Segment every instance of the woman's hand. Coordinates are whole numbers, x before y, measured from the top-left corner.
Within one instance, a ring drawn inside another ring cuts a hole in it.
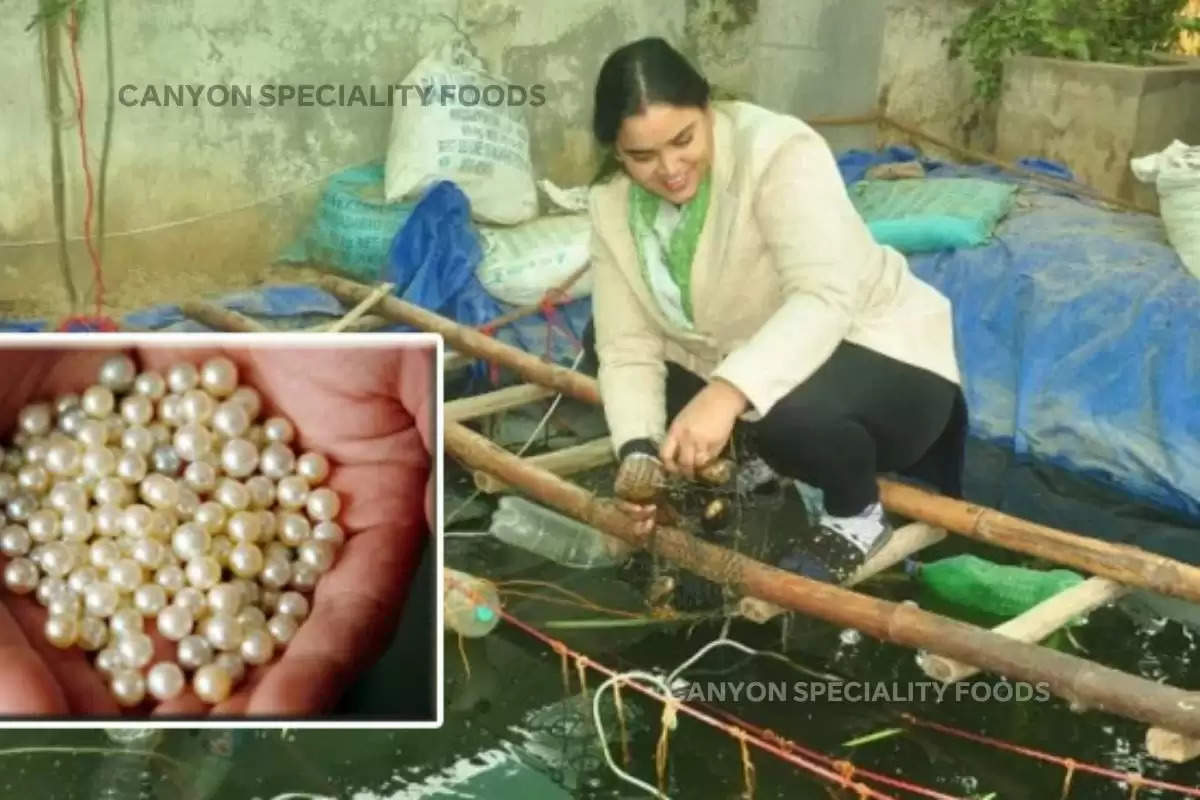
[[[729,440],[735,422],[748,406],[748,399],[732,384],[717,380],[711,383],[697,394],[673,420],[660,451],[660,456],[667,471],[681,473],[689,479],[694,479],[696,470],[717,458]]]

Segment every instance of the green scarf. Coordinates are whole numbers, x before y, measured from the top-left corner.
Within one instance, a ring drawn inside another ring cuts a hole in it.
[[[680,216],[664,248],[653,230],[660,210],[667,201],[631,182],[629,199],[630,213],[629,223],[636,243],[644,277],[649,287],[654,288],[648,272],[647,247],[659,247],[671,278],[679,290],[684,313],[688,320],[692,322],[691,272],[694,256],[707,214],[710,196],[711,171],[701,181],[693,198],[679,208]]]

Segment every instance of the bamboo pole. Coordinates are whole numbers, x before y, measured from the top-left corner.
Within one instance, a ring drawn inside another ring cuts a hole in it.
[[[1145,741],[1147,750],[1152,757],[1174,763],[1183,763],[1200,757],[1200,739],[1188,737],[1182,734],[1156,727],[1152,727],[1148,729]]]
[[[525,458],[529,464],[560,476],[571,475],[611,463],[615,459],[609,437],[603,438],[566,448]],[[474,481],[477,488],[484,493],[493,494],[509,490],[509,485],[486,471],[475,471]]]
[[[79,298],[74,279],[67,243],[65,220],[65,183],[64,160],[60,131],[62,108],[59,78],[61,62],[60,22],[57,9],[47,0],[40,0],[42,54],[44,58],[44,77],[46,88],[47,110],[50,132],[51,156],[51,186],[59,265],[70,310],[73,314],[78,306]]]
[[[202,301],[190,300],[179,304],[181,312],[187,317],[218,331],[251,332],[264,332],[269,330],[260,323],[240,313]]]
[[[1033,523],[978,505],[945,497],[902,483],[884,479],[880,481],[882,503],[892,511],[974,539],[1035,556],[1122,583],[1200,603],[1200,568],[1126,545],[1115,544]],[[416,327],[441,334],[453,348],[511,367],[527,380],[547,386],[582,401],[596,404],[600,402],[598,384],[593,378],[547,362],[431,312],[393,298],[387,298],[379,305],[379,312]],[[371,287],[330,276],[323,279],[320,285],[344,301],[356,302],[371,293]]]
[[[447,402],[444,408],[444,418],[449,421],[460,421],[474,418],[520,406],[553,396],[555,392],[535,383],[526,383]]]
[[[1020,615],[992,629],[995,633],[1024,642],[1035,643],[1041,641],[1076,618],[1121,597],[1129,590],[1120,584],[1103,578],[1093,577],[1047,599]],[[918,657],[918,663],[926,674],[944,683],[956,682],[972,676],[978,672],[978,668],[935,654],[928,654]]]
[[[813,581],[700,540],[679,529],[664,526],[645,539],[635,532],[629,519],[615,505],[566,480],[533,466],[457,422],[445,425],[446,450],[469,468],[487,471],[549,505],[633,546],[647,546],[658,554],[707,579],[732,586],[741,593],[861,631],[876,638],[906,646],[931,650],[1014,679],[1039,684],[1077,706],[1113,713],[1192,736],[1200,735],[1200,695],[1154,682],[1037,645],[1015,641],[1001,635],[909,605],[894,603],[835,586]]]

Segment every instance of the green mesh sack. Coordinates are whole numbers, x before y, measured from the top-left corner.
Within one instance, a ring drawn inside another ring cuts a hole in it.
[[[865,180],[853,184],[849,189],[851,200],[879,243],[894,247],[904,253],[919,253],[981,246],[991,239],[998,224],[1012,209],[1017,189],[1015,185],[974,178],[921,178],[894,180]]]
[[[917,573],[918,581],[940,599],[961,607],[1002,617],[1015,617],[1055,595],[1082,582],[1085,578],[1066,569],[1035,570],[1017,566],[1000,565],[975,556],[964,554],[921,565]]]

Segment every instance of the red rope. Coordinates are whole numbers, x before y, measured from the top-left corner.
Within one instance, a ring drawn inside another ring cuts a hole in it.
[[[85,119],[85,91],[81,71],[77,44],[78,36],[77,11],[72,7],[68,19],[68,28],[76,86],[78,131],[80,143],[82,167],[84,173],[86,193],[83,227],[84,238],[93,268],[95,311],[97,318],[102,315],[104,287],[100,259],[91,235],[91,221],[93,209],[94,189],[88,158]]]

